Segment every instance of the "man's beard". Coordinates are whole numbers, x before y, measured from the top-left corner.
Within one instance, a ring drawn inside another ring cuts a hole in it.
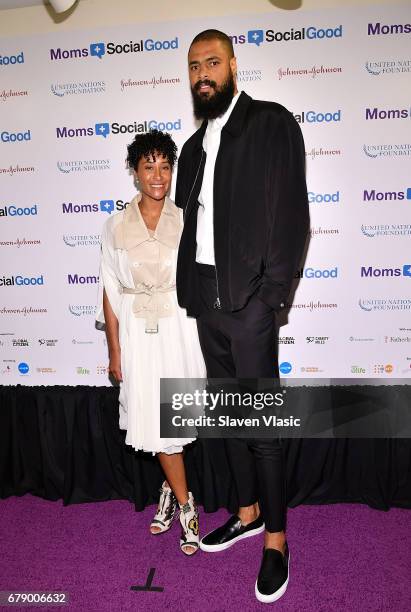
[[[191,90],[193,100],[194,114],[197,119],[214,119],[223,115],[229,107],[234,96],[235,84],[231,70],[226,81],[217,90],[217,84],[213,81],[207,79],[197,82]],[[210,96],[202,96],[197,90],[204,84],[208,85],[214,89],[215,93]]]

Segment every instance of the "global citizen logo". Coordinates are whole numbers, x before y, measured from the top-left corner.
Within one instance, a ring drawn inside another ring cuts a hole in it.
[[[10,166],[6,167],[0,167],[0,174],[4,174],[13,177],[17,175],[28,173],[32,173],[35,172],[35,167],[31,166],[21,166],[18,164],[15,165],[11,164]]]
[[[153,119],[140,122],[135,122],[128,124],[122,124],[115,122],[110,124],[107,122],[97,123],[93,126],[74,128],[65,126],[56,128],[56,136],[58,139],[65,138],[75,138],[97,136],[105,138],[111,134],[114,135],[130,133],[145,133],[152,129],[156,129],[167,132],[181,130],[181,119],[166,121],[160,121]]]
[[[309,68],[291,68],[289,67],[285,68],[279,67],[276,73],[279,80],[288,77],[303,77],[307,76],[311,78],[315,78],[319,76],[324,76],[337,73],[342,73],[342,67],[329,66],[325,66],[321,64],[321,66],[313,66]]]
[[[118,212],[123,210],[127,207],[129,203],[122,200],[103,199],[98,203],[85,203],[79,204],[71,202],[62,202],[62,210],[63,214],[82,214],[103,212],[104,213],[110,214],[114,211]],[[76,246],[76,242],[77,238],[75,237],[74,244],[70,243],[73,237],[68,236],[62,238],[68,246]],[[80,242],[83,237],[79,236],[78,238]]]
[[[370,266],[361,266],[361,277],[374,278],[388,278],[399,277],[403,276],[406,277],[411,278],[411,264],[404,264],[400,267],[392,268],[381,268]]]
[[[162,75],[158,76],[153,76],[149,79],[144,79],[136,80],[129,78],[127,80],[123,79],[120,80],[120,88],[122,92],[130,88],[137,87],[150,87],[154,89],[158,86],[167,85],[176,85],[181,83],[180,77],[163,77]]]
[[[100,246],[100,234],[94,235],[63,235],[63,241],[67,246],[72,247],[98,246]]]
[[[2,102],[6,102],[14,99],[15,98],[26,97],[29,95],[27,90],[16,90],[8,89],[10,90],[3,89],[0,93],[0,101]]]
[[[372,61],[370,60],[365,63],[365,68],[367,72],[371,75],[375,76],[379,76],[389,74],[411,73],[411,60],[388,60]]]
[[[316,26],[310,26],[299,29],[292,28],[282,31],[276,31],[272,29],[264,30],[260,29],[248,30],[246,34],[244,33],[229,36],[233,44],[254,44],[259,47],[264,41],[268,43],[275,42],[283,42],[307,40],[314,41],[336,38],[341,38],[343,35],[343,29],[342,24],[334,27],[330,27],[320,28]]]
[[[369,238],[380,237],[386,237],[411,236],[411,224],[381,224],[377,225],[361,225],[361,230],[364,235]]]
[[[411,143],[401,143],[399,144],[374,144],[370,145],[364,144],[363,147],[363,151],[366,156],[370,158],[375,159],[383,157],[405,157],[411,155]]]
[[[79,160],[61,161],[57,161],[57,167],[59,171],[66,174],[73,173],[93,172],[109,170],[111,166],[111,161],[106,159],[100,160],[94,160]]]
[[[411,186],[401,191],[378,191],[375,189],[363,190],[363,201],[367,202],[384,201],[402,201],[406,199],[411,200]]]
[[[358,303],[360,309],[366,312],[379,311],[388,311],[411,310],[411,298],[397,298],[389,299],[385,298],[377,299],[375,298],[369,299],[359,298]]]
[[[50,85],[51,93],[60,98],[68,96],[84,95],[104,93],[106,92],[106,81],[84,81],[82,82],[54,83]]]
[[[368,36],[383,35],[411,34],[411,24],[381,24],[381,22],[377,22],[375,23],[368,23],[368,27],[367,32]]]
[[[398,119],[407,119],[411,118],[411,108],[393,109],[381,109],[377,107],[372,108],[366,108],[365,113],[365,120],[375,120]]]
[[[88,47],[79,48],[63,49],[60,47],[52,49],[49,52],[51,61],[72,59],[71,60],[93,57],[100,59],[107,55],[119,55],[133,53],[160,51],[174,50],[178,49],[178,37],[167,40],[160,40],[151,38],[143,39],[139,41],[129,41],[125,43],[105,42],[101,42],[91,43]]]

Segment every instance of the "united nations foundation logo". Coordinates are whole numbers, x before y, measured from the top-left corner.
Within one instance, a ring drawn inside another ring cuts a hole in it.
[[[110,160],[106,159],[95,159],[91,160],[77,160],[57,161],[57,167],[59,171],[66,174],[73,173],[93,172],[110,170],[111,164]]]
[[[51,93],[60,98],[81,95],[85,95],[105,93],[106,91],[106,81],[82,81],[80,82],[56,83],[50,84],[50,89]]]
[[[399,310],[407,311],[411,310],[411,298],[394,298],[390,299],[386,298],[376,299],[369,299],[359,298],[358,303],[360,309],[366,312],[381,311],[401,311]]]
[[[78,317],[85,316],[94,316],[96,312],[96,306],[94,305],[73,305],[73,304],[68,306],[69,312],[73,315]]]
[[[365,69],[370,75],[375,76],[381,76],[389,74],[411,73],[411,59],[397,59],[395,60],[384,60],[374,61],[370,60],[365,62]]]
[[[92,235],[77,235],[71,234],[69,235],[63,235],[63,240],[66,245],[70,247],[79,247],[96,246],[100,246],[100,234]]]
[[[369,158],[374,159],[390,157],[401,158],[411,156],[411,143],[400,143],[398,144],[370,144],[372,145],[364,144],[363,147],[363,151],[365,155]]]

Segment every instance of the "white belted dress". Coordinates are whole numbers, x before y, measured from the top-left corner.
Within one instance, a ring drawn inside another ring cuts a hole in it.
[[[139,193],[125,209],[109,218],[104,225],[101,238],[102,248],[100,272],[99,301],[96,318],[99,323],[104,323],[103,292],[104,287],[111,306],[119,322],[119,336],[123,381],[120,385],[119,406],[119,427],[127,431],[125,442],[137,450],[172,453],[178,452],[193,439],[160,438],[160,378],[202,378],[207,375],[199,342],[195,319],[187,317],[186,311],[178,306],[176,292],[176,268],[178,247],[183,225],[182,213],[169,198],[166,198],[155,232],[148,230],[138,206],[141,197]]]

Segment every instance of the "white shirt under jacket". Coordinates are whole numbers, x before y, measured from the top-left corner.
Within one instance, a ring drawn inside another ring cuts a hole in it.
[[[214,171],[216,159],[220,144],[221,136],[221,130],[227,122],[239,97],[240,91],[233,98],[231,103],[227,111],[222,116],[208,122],[207,128],[203,140],[203,148],[207,155],[205,165],[202,185],[198,201],[200,203],[197,214],[197,225],[196,240],[197,244],[196,257],[196,262],[204,264],[215,265],[214,251],[213,202]]]

